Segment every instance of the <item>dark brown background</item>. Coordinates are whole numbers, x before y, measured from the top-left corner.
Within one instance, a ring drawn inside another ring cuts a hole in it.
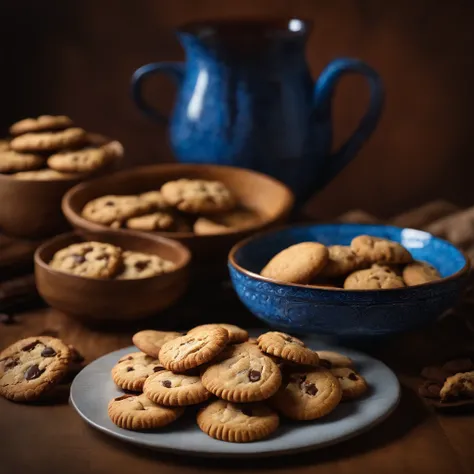
[[[472,110],[474,103],[474,6],[471,1],[402,0],[398,1],[362,0],[149,0],[122,1],[114,0],[79,0],[57,1],[16,0],[1,3],[0,54],[1,128],[16,119],[42,113],[67,113],[85,127],[105,133],[122,140],[128,152],[127,165],[136,165],[173,159],[166,141],[166,131],[141,116],[130,99],[129,80],[133,70],[149,61],[182,59],[183,52],[173,35],[173,28],[185,21],[215,17],[262,15],[302,16],[313,19],[315,26],[306,52],[315,77],[332,58],[343,55],[360,57],[378,70],[386,83],[387,103],[382,121],[375,134],[356,159],[314,202],[317,216],[326,217],[357,207],[385,216],[436,197],[445,197],[461,204],[473,204]],[[335,100],[335,140],[339,144],[352,130],[363,111],[367,95],[363,81],[351,76],[342,82]],[[166,80],[156,78],[147,91],[151,100],[165,111],[173,105],[173,88]]]

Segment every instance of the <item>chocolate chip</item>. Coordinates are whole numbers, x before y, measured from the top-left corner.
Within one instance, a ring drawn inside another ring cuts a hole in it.
[[[261,372],[254,370],[251,369],[248,374],[249,380],[252,382],[256,382],[260,380],[261,378]]]
[[[253,416],[252,409],[249,407],[245,407],[241,408],[242,413],[245,415],[250,417]]]
[[[70,256],[73,258],[74,262],[78,263],[78,264],[82,263],[86,261],[86,259],[85,257],[81,255],[74,254]]]
[[[304,385],[304,389],[305,393],[311,396],[315,396],[317,394],[318,390],[314,383],[305,383]]]
[[[51,347],[47,346],[42,350],[41,355],[43,357],[52,357],[56,355],[56,351]]]
[[[24,376],[26,380],[32,380],[38,378],[45,370],[39,368],[38,364],[33,364],[35,365],[30,366],[25,372]]]
[[[289,336],[286,336],[285,339],[287,342],[292,342],[295,340],[291,337]]]
[[[132,367],[127,367],[126,370],[127,372],[134,371],[134,368]]]
[[[348,377],[349,379],[353,381],[359,380],[358,379],[358,378],[356,374],[352,372],[348,375]]]
[[[133,395],[126,394],[115,398],[114,400],[117,401],[123,400],[131,397]]]
[[[156,366],[153,368],[153,372],[156,373],[164,370],[164,368],[160,366]]]
[[[319,359],[319,364],[323,367],[329,369],[333,368],[332,367],[332,363],[329,360],[323,359]]]
[[[107,201],[103,204],[106,206],[113,206],[116,204],[112,201]]]
[[[149,263],[149,261],[139,261],[134,264],[134,265],[136,269],[140,271],[146,269],[148,267]]]
[[[172,384],[170,380],[166,380],[162,381],[162,386],[166,388],[171,388],[172,386]]]
[[[27,345],[22,348],[22,351],[28,352],[33,350],[39,343],[40,345],[40,341],[37,340]]]
[[[5,363],[4,368],[7,370],[12,368],[18,365],[19,361],[18,359],[11,359],[7,362]]]
[[[11,314],[1,313],[0,316],[0,323],[7,325],[14,324],[15,322],[14,316]]]
[[[130,356],[126,359],[129,360],[133,360],[133,358],[134,357]]]

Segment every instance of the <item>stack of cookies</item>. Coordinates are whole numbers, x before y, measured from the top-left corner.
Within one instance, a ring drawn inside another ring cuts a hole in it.
[[[286,248],[273,257],[260,272],[262,276],[283,282],[310,285],[325,288],[343,288],[349,290],[374,290],[400,288],[433,282],[441,278],[439,272],[427,262],[415,261],[409,251],[399,243],[382,238],[365,235],[361,235],[354,238],[349,246],[336,245],[328,246],[315,242],[303,242]]]
[[[233,194],[222,182],[193,179],[180,179],[164,183],[160,190],[154,190],[136,195],[106,195],[93,200],[86,204],[82,211],[82,216],[89,221],[114,228],[125,228],[144,231],[193,232],[198,235],[218,234],[247,228],[257,225],[260,220],[258,215],[251,210],[242,208]]]
[[[15,123],[9,129],[11,137],[0,141],[0,173],[11,175],[14,179],[37,180],[68,179],[85,176],[98,171],[104,168],[123,156],[123,148],[118,141],[108,141],[104,138],[95,134],[90,134],[83,129],[75,126],[70,118],[62,115],[58,116],[44,115],[36,118],[28,118]]]
[[[174,263],[157,255],[125,250],[107,243],[91,241],[73,244],[56,252],[48,265],[57,270],[74,275],[90,278],[109,279],[138,279],[156,276],[173,271],[177,267]]]
[[[340,354],[326,351],[316,352],[310,349],[300,340],[280,332],[267,332],[255,340],[249,339],[247,331],[236,326],[227,324],[208,324],[194,328],[185,334],[147,330],[134,334],[133,341],[140,351],[123,356],[112,369],[112,378],[117,386],[128,392],[110,401],[108,408],[109,417],[119,427],[131,430],[153,429],[167,425],[182,415],[188,406],[199,405],[197,423],[200,429],[213,438],[230,442],[250,442],[265,438],[277,430],[280,423],[280,415],[293,420],[315,420],[332,412],[341,401],[357,399],[367,391],[368,386],[363,377],[354,370],[352,360]]]

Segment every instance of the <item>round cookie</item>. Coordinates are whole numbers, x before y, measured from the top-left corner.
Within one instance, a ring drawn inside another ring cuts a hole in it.
[[[343,276],[348,274],[359,268],[361,264],[361,260],[353,251],[350,247],[339,245],[328,246],[329,258],[325,266],[321,271],[318,276],[331,278]]]
[[[139,195],[139,198],[151,204],[153,210],[164,210],[169,209],[169,206],[165,199],[160,191],[149,191]]]
[[[237,326],[230,324],[223,323],[221,324],[206,324],[195,327],[188,332],[188,334],[192,334],[198,331],[212,329],[216,327],[220,327],[225,329],[228,331],[229,339],[228,343],[233,344],[245,342],[250,338],[247,331]]]
[[[361,235],[354,238],[351,243],[351,248],[358,257],[367,263],[384,263],[401,264],[410,263],[413,259],[409,251],[398,243],[390,240],[366,235]]]
[[[304,343],[300,340],[287,334],[280,332],[267,332],[258,337],[258,346],[262,352],[297,364],[306,365],[317,366],[319,362],[318,353],[306,347]]]
[[[57,180],[68,179],[74,179],[78,177],[78,175],[68,174],[59,172],[55,170],[49,169],[39,169],[41,170],[32,171],[18,172],[13,175],[13,178],[22,180],[43,181]]]
[[[368,385],[364,378],[360,375],[356,373],[353,369],[346,367],[341,367],[337,368],[332,368],[331,373],[336,377],[340,384],[342,391],[342,401],[356,399],[363,395],[368,389]]]
[[[314,371],[308,372],[292,373],[289,377],[288,383],[282,385],[281,389],[270,399],[271,405],[282,414],[291,419],[298,420],[311,420],[323,417],[335,409],[341,400],[342,396],[342,389],[337,379],[329,370],[323,369],[315,369]]]
[[[197,416],[197,423],[200,429],[213,438],[223,441],[239,443],[256,441],[267,437],[275,431],[279,425],[279,419],[278,414],[265,405],[260,403],[246,404],[236,404],[221,400],[217,400],[200,410]]]
[[[371,268],[369,269],[356,271],[347,277],[344,283],[344,289],[353,290],[373,290],[386,289],[401,288],[405,287],[403,280],[393,272],[383,270],[376,268]]]
[[[255,345],[245,343],[240,345],[228,346],[213,364],[208,366],[202,374],[201,379],[205,388],[218,397],[225,400],[235,402],[252,402],[259,401],[269,398],[277,391],[281,384],[281,373],[278,367],[272,359],[262,354]]]
[[[126,394],[115,398],[109,402],[108,409],[108,415],[112,422],[121,428],[129,430],[146,430],[159,428],[167,425],[171,423],[181,416],[184,412],[183,408],[176,408],[160,406],[150,400],[144,395],[134,395]]]
[[[106,243],[96,242],[81,242],[83,243],[73,244],[55,253],[50,263],[51,267],[57,270],[79,276],[104,279],[112,277],[118,271],[122,252],[120,248],[114,246]]]
[[[131,218],[126,221],[125,226],[130,229],[147,231],[168,230],[174,226],[174,221],[173,217],[170,213],[159,211],[150,214],[146,214],[142,216]]]
[[[249,210],[244,209],[240,209],[213,216],[203,217],[199,217],[194,224],[193,230],[196,235],[208,235],[224,233],[235,230],[243,229],[257,225],[261,220],[258,214]]]
[[[353,361],[348,357],[333,351],[317,351],[319,358],[319,365],[327,369],[342,367],[353,367],[354,365]]]
[[[11,150],[0,150],[0,173],[9,173],[23,171],[34,170],[40,168],[45,165],[45,160],[40,156],[29,153],[22,153]]]
[[[204,387],[199,376],[180,374],[175,374],[170,371],[162,371],[147,378],[143,387],[143,391],[148,398],[158,404],[168,406],[181,406],[194,405],[202,402],[208,399],[212,395]]]
[[[134,334],[132,338],[132,342],[139,350],[152,357],[158,358],[159,352],[164,343],[174,339],[183,335],[182,333],[176,332],[170,332],[150,330],[144,330]]]
[[[271,259],[261,271],[262,276],[273,279],[290,283],[307,284],[325,267],[329,257],[328,249],[324,245],[314,242],[303,242],[289,247],[281,251]]]
[[[111,373],[114,383],[121,388],[125,390],[136,391],[142,391],[146,379],[151,375],[164,369],[158,360],[141,352],[134,352],[122,357],[112,369]]]
[[[31,401],[36,400],[59,383],[68,372],[71,359],[71,354],[69,349],[60,339],[44,336],[23,339],[11,345],[0,353],[0,394],[6,398],[15,401]]]
[[[37,132],[51,130],[58,130],[68,128],[74,126],[73,122],[69,117],[62,115],[53,116],[51,115],[42,115],[36,118],[27,118],[14,123],[9,129],[10,135],[19,135],[30,132]]]
[[[172,340],[164,344],[161,349],[159,355],[160,362],[170,371],[180,373],[209,362],[224,349],[229,339],[228,330],[218,327],[217,328],[201,331],[197,331],[193,334],[185,335]]]
[[[103,167],[109,163],[111,159],[107,153],[102,148],[88,148],[80,150],[61,152],[53,155],[48,158],[47,163],[50,168],[60,172],[81,173],[93,172]]]
[[[120,223],[128,219],[145,214],[151,210],[152,204],[136,196],[116,195],[107,195],[95,199],[87,203],[82,210],[82,215],[85,219],[105,225],[109,225],[115,222]]]
[[[162,195],[169,205],[176,207],[180,211],[193,214],[206,213],[212,214],[230,210],[234,208],[236,203],[235,199],[227,187],[222,183],[218,181],[214,181],[183,179],[167,182],[162,186],[161,191]]]
[[[120,272],[116,277],[118,279],[138,279],[152,277],[175,270],[175,264],[156,255],[140,253],[141,252],[125,251],[122,254],[122,268]]]
[[[80,146],[85,142],[87,135],[84,129],[78,128],[70,128],[65,130],[51,132],[27,133],[16,137],[10,142],[10,146],[13,150],[22,152],[37,151],[51,151]]]
[[[441,276],[437,270],[431,265],[425,262],[416,261],[405,266],[402,273],[402,277],[404,281],[407,286],[413,286],[431,282],[441,279]]]

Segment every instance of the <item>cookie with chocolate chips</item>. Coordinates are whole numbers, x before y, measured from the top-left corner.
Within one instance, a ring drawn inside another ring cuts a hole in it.
[[[337,378],[340,384],[342,391],[342,400],[353,400],[358,398],[368,391],[368,385],[364,378],[360,374],[356,373],[353,369],[346,367],[340,367],[331,369],[331,373]]]
[[[216,327],[221,327],[227,330],[229,334],[229,344],[233,344],[245,342],[248,340],[249,336],[247,331],[237,326],[231,324],[221,323],[214,323],[210,324],[206,324],[195,327],[187,332],[190,334],[203,330],[212,329]]]
[[[68,372],[71,356],[70,350],[60,339],[44,336],[23,339],[13,344],[0,353],[0,394],[9,400],[26,402],[36,400],[59,383]]]
[[[138,279],[151,277],[163,274],[171,271],[175,269],[175,264],[172,262],[157,255],[147,254],[139,252],[128,251],[124,251],[122,255],[122,261],[121,270],[117,276],[117,279]]]
[[[133,335],[132,340],[133,343],[139,350],[152,357],[158,358],[159,352],[162,346],[167,342],[183,335],[182,333],[176,332],[171,332],[152,330],[144,330],[138,332]]]
[[[353,367],[354,363],[352,359],[342,354],[332,351],[317,351],[319,358],[319,364],[320,366],[328,369],[342,367]]]

